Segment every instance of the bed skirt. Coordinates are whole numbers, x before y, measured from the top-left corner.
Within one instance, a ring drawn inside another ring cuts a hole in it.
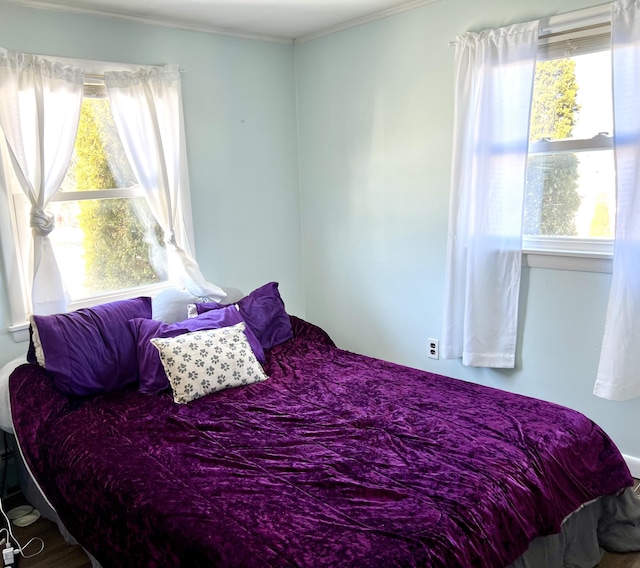
[[[542,566],[552,568],[561,568],[566,565],[580,568],[592,568],[598,565],[601,560],[605,550],[613,552],[633,552],[628,543],[640,543],[640,500],[631,487],[616,496],[604,496],[584,506],[564,520],[560,533],[534,539],[524,554],[508,568],[538,568]]]

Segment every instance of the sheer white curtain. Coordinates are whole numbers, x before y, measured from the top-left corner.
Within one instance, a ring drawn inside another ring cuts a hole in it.
[[[127,155],[138,180],[146,195],[151,211],[164,232],[168,250],[170,277],[181,282],[189,292],[196,296],[218,300],[227,296],[223,290],[205,279],[192,255],[193,230],[191,224],[191,211],[179,69],[175,65],[162,68],[143,69],[133,72],[105,72],[105,81],[115,121]]]
[[[479,33],[468,33],[456,39],[455,68],[455,104],[453,158],[446,275],[442,354],[444,358],[461,358],[464,365],[509,368],[515,365],[517,317],[521,270],[522,217],[528,143],[530,109],[538,43],[538,21]]]
[[[615,242],[612,280],[601,355],[594,394],[607,399],[625,400],[640,396],[640,3],[636,0],[624,0],[612,3],[612,52],[614,127],[614,145],[617,181],[617,205]]]
[[[83,90],[83,71],[79,68],[50,61],[38,56],[10,51],[0,48],[0,128],[4,136],[11,166],[21,188],[31,204],[30,222],[33,236],[32,293],[32,313],[43,315],[66,311],[68,298],[48,236],[54,228],[54,218],[44,210],[64,179],[72,154],[79,120]]]

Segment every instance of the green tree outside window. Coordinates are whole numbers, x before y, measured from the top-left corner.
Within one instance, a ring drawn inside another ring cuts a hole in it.
[[[150,247],[159,247],[162,238],[160,230],[149,211],[144,198],[113,198],[115,199],[80,200],[79,224],[84,234],[84,247],[87,289],[95,293],[133,287],[156,282],[160,279],[150,260]],[[75,184],[78,191],[87,191],[131,186],[136,182],[122,149],[107,99],[85,98],[82,105],[80,122],[75,145]]]
[[[525,198],[525,213],[523,221],[523,233],[537,235],[554,235],[573,236],[577,234],[575,217],[581,203],[581,197],[578,192],[578,159],[576,154],[562,154],[530,155],[528,163]],[[580,108],[577,99],[578,86],[575,73],[576,61],[567,58],[537,62],[532,106],[530,139],[532,142],[543,139],[561,139],[570,137]]]

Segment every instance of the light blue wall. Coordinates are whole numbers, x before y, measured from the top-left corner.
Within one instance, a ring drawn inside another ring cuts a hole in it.
[[[307,318],[326,328],[341,347],[428,370],[549,400],[580,410],[602,425],[626,454],[640,458],[640,438],[637,434],[640,400],[622,403],[602,400],[592,395],[602,337],[610,275],[542,269],[525,269],[520,306],[520,346],[516,370],[508,371],[466,368],[458,362],[427,359],[427,337],[440,337],[441,327],[451,159],[453,100],[453,49],[448,45],[458,34],[525,21],[602,3],[590,1],[444,0],[430,5],[296,46],[302,213]]]
[[[290,312],[304,315],[297,159],[297,145],[293,46],[177,30],[102,17],[84,16],[21,7],[0,1],[0,46],[26,52],[139,64],[177,63],[186,70],[182,82],[197,258],[206,277],[215,283],[239,288],[247,292],[270,280],[279,280],[282,295]],[[0,365],[25,351],[26,344],[15,344],[6,331],[9,319],[4,266],[2,272],[3,291],[0,295]]]

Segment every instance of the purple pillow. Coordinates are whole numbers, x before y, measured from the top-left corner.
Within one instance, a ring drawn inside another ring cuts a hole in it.
[[[223,306],[218,310],[206,312],[197,317],[170,324],[164,323],[157,320],[136,318],[129,321],[131,332],[136,339],[139,374],[140,379],[139,388],[140,392],[151,394],[156,394],[168,388],[170,385],[160,359],[158,351],[149,340],[156,337],[168,338],[190,332],[222,328],[237,324],[244,321],[237,308],[232,304],[231,306]],[[259,342],[251,330],[246,326],[245,335],[258,361],[265,364],[265,355]]]
[[[138,380],[138,370],[135,341],[127,324],[129,319],[151,317],[151,297],[141,297],[108,303],[67,313],[44,316],[31,315],[32,352],[37,362],[51,373],[55,387],[65,394],[83,396],[104,393],[119,389]]]
[[[252,330],[259,341],[263,349],[268,349],[292,338],[293,334],[291,323],[278,289],[278,283],[270,282],[255,290],[236,304],[248,327]],[[198,315],[211,310],[217,310],[224,307],[217,303],[207,302],[195,304]]]

